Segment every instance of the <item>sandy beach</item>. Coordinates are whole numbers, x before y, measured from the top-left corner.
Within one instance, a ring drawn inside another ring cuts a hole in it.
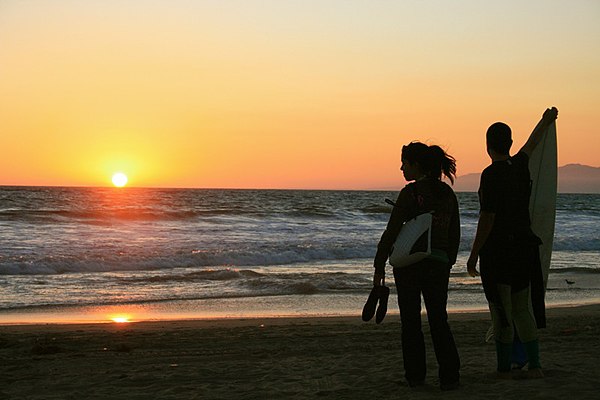
[[[437,380],[437,367],[430,340],[427,335],[429,369],[426,385],[417,389],[408,388],[403,378],[400,345],[400,326],[397,315],[388,316],[382,325],[361,322],[359,317],[173,321],[74,325],[0,325],[0,399],[304,399],[321,398],[344,399],[382,399],[391,398],[420,399],[440,397],[452,399],[532,399],[597,398],[600,381],[597,366],[600,353],[600,305],[587,306],[548,309],[549,327],[541,331],[541,350],[546,379],[501,381],[491,377],[495,367],[494,345],[483,340],[490,321],[487,313],[453,313],[450,318],[462,361],[461,388],[452,392],[440,392]]]

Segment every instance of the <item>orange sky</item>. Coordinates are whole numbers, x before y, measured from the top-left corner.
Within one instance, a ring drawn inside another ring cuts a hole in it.
[[[488,125],[500,119],[512,126],[516,145],[520,147],[546,107],[556,105],[559,109],[559,164],[576,163],[600,166],[600,139],[596,122],[600,105],[600,1],[505,1],[495,5],[479,1],[251,1],[71,1],[33,2],[3,0],[0,9],[0,185],[109,185],[112,173],[123,170],[132,186],[186,187],[363,189],[399,186],[403,183],[398,169],[400,147],[414,139],[440,144],[458,159],[459,175],[480,171],[488,162],[484,149],[484,133]]]

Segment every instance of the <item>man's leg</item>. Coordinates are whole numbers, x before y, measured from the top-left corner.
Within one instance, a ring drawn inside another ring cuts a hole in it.
[[[497,303],[489,303],[495,335],[497,360],[497,371],[502,374],[508,374],[511,370],[511,361],[512,345],[514,338],[514,329],[512,321],[512,306],[511,289],[510,285],[497,284],[497,289],[499,300]]]
[[[541,364],[539,354],[539,344],[536,324],[535,319],[530,310],[529,304],[530,294],[530,289],[526,288],[518,292],[512,294],[513,314],[514,323],[519,336],[521,339],[529,360],[529,370],[540,370],[536,377],[542,377],[541,371]]]

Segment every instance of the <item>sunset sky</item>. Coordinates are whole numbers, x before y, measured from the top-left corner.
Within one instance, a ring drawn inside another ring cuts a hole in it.
[[[360,189],[394,187],[403,184],[398,167],[401,146],[415,139],[441,145],[458,159],[459,175],[480,171],[489,163],[484,146],[484,132],[491,123],[500,120],[512,126],[516,147],[520,147],[547,106],[559,107],[559,164],[580,163],[600,167],[600,0],[411,1],[305,0],[240,1],[160,0],[46,1],[0,0],[0,185],[109,186],[114,172],[125,172],[131,186],[183,187]]]

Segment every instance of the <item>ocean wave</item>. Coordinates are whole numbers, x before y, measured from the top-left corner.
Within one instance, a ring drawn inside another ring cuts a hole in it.
[[[298,295],[311,295],[343,292],[348,293],[369,293],[371,282],[364,275],[357,273],[327,272],[319,273],[298,273],[258,272],[247,269],[220,268],[195,271],[168,271],[160,275],[143,276],[138,273],[124,277],[119,274],[107,274],[93,278],[93,284],[85,284],[85,278],[75,277],[65,282],[56,276],[46,281],[44,290],[34,294],[36,277],[30,280],[22,280],[18,286],[31,286],[32,292],[26,296],[20,296],[15,292],[13,298],[9,296],[0,300],[0,309],[26,308],[29,303],[35,303],[36,307],[61,306],[107,305],[161,302],[188,300],[207,300]],[[64,296],[49,296],[45,294],[59,290]]]
[[[141,209],[89,210],[61,210],[57,209],[49,210],[18,210],[10,209],[8,210],[0,210],[0,220],[16,222],[38,222],[57,223],[73,221],[85,223],[88,222],[99,222],[104,221],[108,222],[121,221],[127,222],[144,221],[184,221],[197,219],[203,217],[226,216],[232,216],[246,214],[260,216],[260,213],[238,211],[230,209],[194,210],[155,210]]]
[[[360,208],[359,211],[366,214],[390,214],[392,210],[392,206],[385,205],[381,204],[383,205],[371,205]]]
[[[369,264],[375,255],[377,239],[368,240],[324,241],[320,243],[317,237],[307,242],[286,243],[281,241],[249,243],[241,242],[229,242],[216,248],[192,249],[132,247],[117,251],[113,248],[93,249],[82,247],[49,248],[55,253],[19,253],[14,255],[0,254],[0,275],[49,275],[71,273],[109,272],[126,271],[157,271],[185,267],[197,267],[218,268],[224,267],[239,268],[259,266],[288,265],[304,263],[351,260],[364,260]],[[599,251],[600,245],[598,241],[581,239],[568,242],[559,240],[555,242],[554,251],[566,254],[574,253],[573,257],[579,259],[586,254],[595,254]],[[201,272],[196,275],[184,276],[180,279],[215,280],[236,279],[239,272]],[[460,255],[470,252],[471,239],[463,237],[460,247]],[[159,275],[154,279],[163,279]],[[556,269],[562,271],[569,269]]]
[[[553,251],[578,252],[587,252],[600,251],[600,239],[596,232],[589,232],[581,231],[576,235],[563,236],[562,232],[556,235],[553,240]],[[476,226],[469,226],[467,227],[462,227],[462,234],[459,246],[459,251],[470,251],[471,249],[474,238]],[[557,227],[557,231],[559,231],[561,227]]]
[[[198,271],[180,274],[152,275],[140,277],[139,276],[118,278],[118,279],[122,284],[143,283],[191,282],[198,281],[225,281],[242,279],[247,278],[256,278],[264,275],[252,270],[238,270],[231,268],[226,268],[224,269],[214,269]]]
[[[251,218],[259,222],[266,219],[279,219],[286,218],[291,220],[295,219],[314,220],[349,219],[356,218],[354,214],[347,212],[339,212],[335,210],[326,210],[317,208],[294,210],[248,210],[228,208],[226,209],[192,210],[152,210],[130,209],[106,210],[18,210],[11,209],[0,210],[0,221],[34,223],[40,224],[65,223],[74,223],[98,225],[120,222],[147,222],[172,221],[191,222],[221,217],[229,219],[242,218]]]
[[[258,279],[250,279],[239,283],[242,287],[248,289],[253,293],[266,293],[274,295],[293,294],[312,294],[339,291],[344,291],[362,289],[366,289],[364,277],[358,274],[338,273],[322,273],[280,274],[271,274],[263,276]]]
[[[9,257],[0,255],[0,275],[39,275],[94,272],[138,271],[151,271],[184,267],[230,267],[234,268],[258,266],[287,265],[296,263],[370,258],[374,256],[375,246],[369,243],[353,245],[351,242],[346,244],[330,243],[325,245],[309,244],[298,244],[291,246],[277,244],[252,248],[242,245],[219,249],[201,250],[158,253],[150,249],[147,253],[129,254],[125,252],[100,252],[91,255],[84,249],[84,254],[78,254],[74,251],[60,256],[40,256],[31,254]],[[231,279],[223,273],[213,275],[201,272],[197,279]]]
[[[560,236],[555,236],[553,244],[553,251],[596,251],[600,250],[600,238],[597,232],[590,232],[588,237],[584,232],[580,232],[581,236],[570,236],[566,237]]]

